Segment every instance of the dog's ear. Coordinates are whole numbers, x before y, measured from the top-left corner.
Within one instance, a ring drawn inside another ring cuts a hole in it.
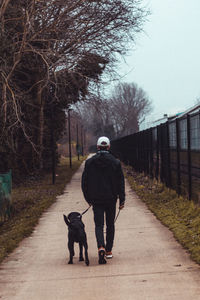
[[[65,216],[67,215],[63,215],[64,219],[64,220],[68,227],[70,224],[70,223],[67,217]]]

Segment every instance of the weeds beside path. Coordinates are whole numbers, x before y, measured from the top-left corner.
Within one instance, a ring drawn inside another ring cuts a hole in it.
[[[79,162],[77,159],[73,159],[72,168],[71,170],[68,163],[68,159],[63,159],[57,168],[56,184],[52,186],[51,179],[51,174],[46,175],[40,180],[36,180],[30,181],[25,183],[19,187],[13,189],[12,193],[12,197],[14,213],[12,217],[2,225],[0,227],[0,264],[6,256],[18,246],[19,242],[23,240],[23,238],[28,237],[32,232],[40,217],[45,210],[51,206],[51,204],[55,202],[57,196],[62,194],[67,183],[69,183],[73,175],[79,167],[82,162],[86,157],[82,157]]]
[[[131,186],[140,198],[142,200],[146,203],[149,209],[155,214],[158,219],[172,231],[175,237],[180,243],[184,248],[188,250],[190,254],[192,259],[200,265],[200,209],[199,205],[183,197],[177,195],[175,191],[169,189],[163,184],[144,176],[144,174],[140,174],[133,171],[131,167],[125,167],[124,166],[126,176]]]

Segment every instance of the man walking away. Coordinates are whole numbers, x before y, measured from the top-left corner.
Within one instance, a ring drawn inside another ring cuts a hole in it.
[[[115,230],[115,223],[114,225],[117,199],[119,198],[119,209],[124,208],[125,198],[125,193],[124,176],[122,170],[120,161],[113,156],[109,151],[110,147],[110,142],[108,138],[103,136],[98,139],[97,144],[97,153],[86,161],[84,170],[82,176],[82,189],[84,197],[88,204],[93,206],[95,229],[98,250],[99,264],[105,264],[106,262],[105,258],[112,258],[112,252]],[[105,214],[106,226],[106,244],[104,240],[104,216]]]

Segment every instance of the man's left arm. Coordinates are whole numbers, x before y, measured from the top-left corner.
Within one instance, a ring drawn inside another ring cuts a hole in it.
[[[88,190],[87,175],[87,167],[85,163],[85,167],[83,173],[82,172],[81,185],[82,191],[85,199],[88,203],[89,205],[90,203],[88,199]]]

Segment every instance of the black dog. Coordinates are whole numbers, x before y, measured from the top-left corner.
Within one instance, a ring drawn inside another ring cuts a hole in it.
[[[64,220],[68,227],[68,245],[70,256],[70,258],[68,264],[73,264],[74,248],[74,244],[75,242],[79,243],[79,247],[80,251],[79,256],[79,261],[84,261],[83,254],[83,247],[84,245],[85,253],[85,263],[88,267],[89,263],[88,254],[88,247],[86,233],[84,227],[85,227],[82,221],[82,216],[80,213],[76,212],[72,212],[66,217],[64,214]]]

